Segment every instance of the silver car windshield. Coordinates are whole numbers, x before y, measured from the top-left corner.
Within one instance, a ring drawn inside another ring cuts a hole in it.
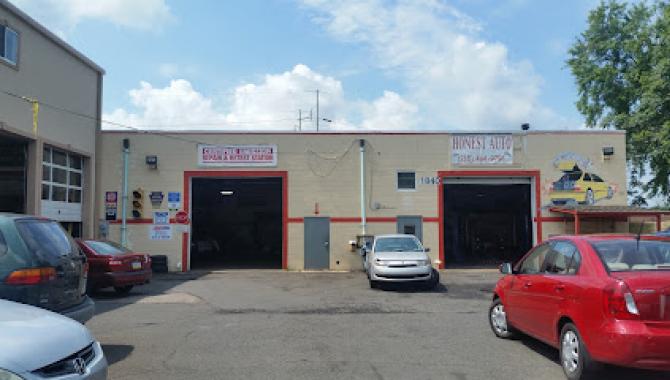
[[[423,250],[420,244],[416,239],[409,237],[389,237],[387,238],[382,238],[378,239],[375,246],[375,250],[379,252],[422,252]]]

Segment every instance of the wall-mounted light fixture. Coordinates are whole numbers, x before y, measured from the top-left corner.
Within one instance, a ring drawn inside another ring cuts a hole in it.
[[[224,190],[219,193],[223,196],[230,196],[234,194],[234,191],[230,190]]]
[[[604,147],[602,148],[603,158],[605,160],[609,160],[614,154],[614,147],[608,146],[609,147]]]
[[[147,155],[145,158],[146,165],[151,169],[157,169],[158,163],[158,159],[156,155]]]

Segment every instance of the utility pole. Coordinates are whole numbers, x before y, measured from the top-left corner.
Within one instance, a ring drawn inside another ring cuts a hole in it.
[[[316,89],[316,130],[318,133],[319,129],[319,119],[320,121],[319,114],[319,89]]]
[[[302,127],[302,121],[305,120],[312,120],[312,111],[310,108],[310,112],[308,117],[302,117],[302,111],[303,110],[299,109],[298,126],[298,131],[301,131]]]

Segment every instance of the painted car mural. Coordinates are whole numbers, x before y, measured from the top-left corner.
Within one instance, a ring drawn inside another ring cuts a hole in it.
[[[552,204],[556,205],[573,204],[579,204],[592,205],[603,199],[611,199],[615,193],[615,187],[590,170],[591,166],[591,161],[583,158],[573,153],[565,153],[556,157],[554,161],[554,166],[563,174],[560,178],[552,183],[549,192],[549,198]]]

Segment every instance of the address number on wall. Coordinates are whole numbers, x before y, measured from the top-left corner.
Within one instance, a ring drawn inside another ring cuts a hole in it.
[[[419,183],[423,185],[439,185],[440,183],[440,177],[438,176],[434,176],[430,177],[428,176],[424,176],[419,179]]]

